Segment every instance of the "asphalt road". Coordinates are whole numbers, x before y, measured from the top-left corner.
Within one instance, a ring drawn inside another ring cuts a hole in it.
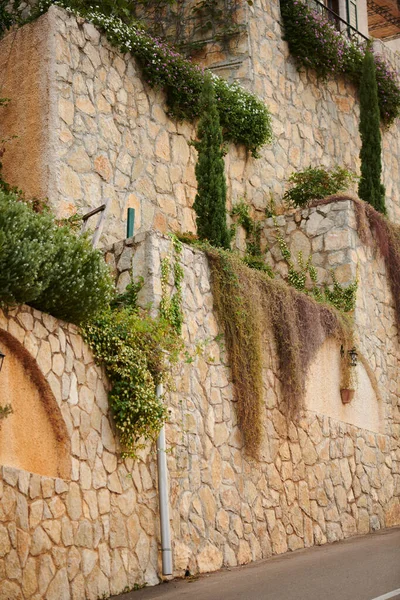
[[[303,550],[257,562],[246,566],[223,570],[213,574],[202,576],[194,581],[182,580],[174,580],[168,583],[118,596],[118,600],[261,600],[379,600],[400,600],[400,528],[395,528],[329,545]]]

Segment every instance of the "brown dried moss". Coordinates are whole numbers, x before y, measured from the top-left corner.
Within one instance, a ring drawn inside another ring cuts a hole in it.
[[[354,205],[356,218],[357,230],[360,239],[365,245],[377,248],[384,259],[388,278],[394,301],[397,326],[400,337],[400,226],[390,222],[388,218],[383,215],[376,210],[369,204],[352,195],[347,194],[345,195],[336,195],[330,196],[322,200],[315,201],[311,206],[318,206],[330,204],[331,202],[352,201]]]
[[[262,340],[272,337],[277,354],[284,407],[289,418],[294,418],[302,407],[305,393],[305,386],[308,369],[322,343],[329,337],[334,336],[348,351],[352,346],[352,324],[351,317],[344,316],[332,307],[322,304],[288,286],[285,282],[269,279],[264,273],[249,268],[238,258],[227,252],[209,249],[207,253],[212,274],[214,305],[225,336],[237,402],[238,423],[243,435],[246,451],[256,457],[262,435],[263,385],[262,375],[263,357],[269,346]],[[345,368],[349,361],[343,361]]]

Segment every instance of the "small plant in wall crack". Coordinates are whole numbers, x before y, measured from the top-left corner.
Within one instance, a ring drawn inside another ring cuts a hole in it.
[[[1,426],[1,420],[4,419],[14,412],[10,404],[7,404],[3,406],[0,406],[0,428]]]
[[[181,262],[182,248],[182,244],[175,235],[171,234],[170,236],[173,246],[173,253],[172,257],[164,257],[161,262],[161,281],[162,295],[160,305],[160,316],[173,327],[178,334],[181,334],[183,320],[182,303],[182,282],[184,274]],[[173,275],[173,292],[171,296],[169,293],[169,286],[171,270]],[[171,260],[173,264],[171,268]]]

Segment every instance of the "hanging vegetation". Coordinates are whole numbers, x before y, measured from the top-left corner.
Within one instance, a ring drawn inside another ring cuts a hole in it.
[[[378,90],[376,80],[376,69],[372,53],[367,49],[363,62],[363,66],[360,87],[360,116],[359,129],[362,143],[360,152],[361,168],[361,177],[359,182],[358,191],[359,197],[370,204],[377,210],[382,213],[386,213],[385,200],[385,188],[381,181],[382,168],[381,155],[382,151],[381,146],[381,139],[379,109],[378,98]]]
[[[248,268],[235,254],[226,251],[208,248],[207,254],[211,269],[214,306],[224,332],[237,402],[238,422],[244,437],[245,447],[250,455],[256,457],[262,437],[262,420],[263,392],[262,377],[264,346],[265,340],[272,335],[272,340],[277,352],[283,398],[288,416],[294,417],[302,406],[308,369],[320,346],[329,337],[334,337],[343,346],[345,354],[354,346],[352,314],[339,311],[332,306],[318,302],[281,281],[269,278],[264,272]],[[342,363],[342,384],[346,387],[350,378],[349,362],[345,359]]]
[[[284,39],[288,42],[290,51],[296,60],[299,66],[312,69],[323,79],[333,75],[345,75],[356,84],[360,84],[365,49],[364,45],[349,39],[336,29],[332,22],[308,6],[301,0],[280,0],[281,14],[284,27]],[[389,126],[400,115],[400,88],[397,75],[381,56],[374,55],[378,92],[380,115],[382,122]]]
[[[120,442],[123,456],[136,457],[138,451],[146,442],[155,440],[165,420],[167,413],[162,400],[156,393],[156,387],[160,382],[168,385],[171,366],[176,363],[184,345],[180,335],[182,323],[182,306],[181,283],[183,275],[180,259],[182,246],[178,240],[173,238],[173,256],[165,258],[162,277],[162,296],[159,316],[155,318],[151,317],[148,311],[140,308],[137,304],[137,295],[142,285],[143,280],[129,285],[126,291],[115,299],[109,307],[83,327],[82,332],[83,337],[90,346],[97,362],[103,366],[111,385],[109,401]],[[170,297],[167,286],[170,270],[173,275],[174,294]]]
[[[357,229],[361,241],[367,245],[374,245],[378,248],[385,262],[387,273],[395,307],[395,312],[399,338],[400,336],[400,226],[392,223],[369,204],[361,201],[354,201],[355,208],[357,219]]]
[[[210,77],[206,77],[200,100],[201,104],[201,115],[198,127],[198,141],[193,143],[198,153],[198,158],[195,168],[197,183],[197,191],[193,207],[196,213],[197,232],[200,240],[208,240],[211,245],[218,247],[229,248],[230,242],[230,236],[227,226],[225,165],[223,158],[223,142],[215,94]]]

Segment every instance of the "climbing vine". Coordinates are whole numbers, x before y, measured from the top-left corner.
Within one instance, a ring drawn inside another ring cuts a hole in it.
[[[182,248],[182,244],[175,235],[170,235],[173,246],[173,254],[172,259],[169,257],[164,257],[161,262],[161,281],[162,295],[160,305],[160,316],[179,334],[181,333],[183,321],[182,302],[182,282],[184,274],[181,262]],[[171,296],[168,292],[171,270],[171,259],[173,262],[172,270],[173,276],[173,287],[174,291]]]
[[[181,243],[173,238],[174,260],[173,268],[175,292],[171,297],[168,292],[168,284],[170,272],[170,259],[164,258],[162,265],[162,298],[158,317],[154,318],[137,304],[137,296],[141,288],[143,280],[130,284],[125,292],[117,297],[109,308],[82,329],[83,338],[88,342],[94,354],[96,361],[104,367],[110,382],[109,402],[120,441],[123,456],[136,457],[138,451],[146,441],[154,441],[167,416],[166,408],[156,392],[157,385],[162,382],[168,386],[170,366],[176,363],[183,348],[182,339],[180,335],[183,320],[181,283],[183,276],[183,270],[180,263]]]

